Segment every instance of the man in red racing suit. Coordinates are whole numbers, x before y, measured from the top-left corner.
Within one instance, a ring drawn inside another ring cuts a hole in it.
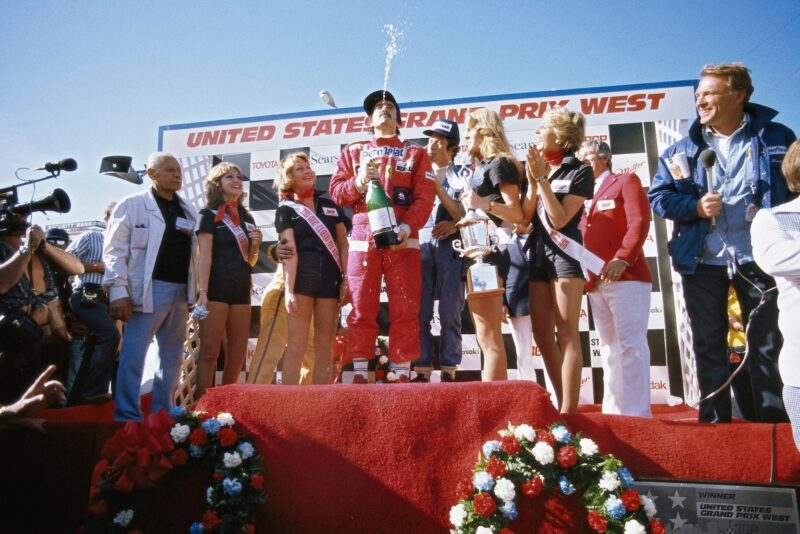
[[[365,124],[375,131],[370,141],[350,144],[342,152],[329,186],[330,197],[339,205],[353,207],[353,222],[347,271],[347,284],[352,297],[353,309],[348,317],[349,351],[355,370],[354,383],[366,383],[368,360],[374,358],[374,347],[378,331],[377,316],[379,309],[381,276],[385,276],[389,305],[390,325],[389,332],[390,360],[395,368],[395,380],[408,382],[410,363],[419,356],[419,330],[418,315],[421,291],[421,260],[417,230],[424,225],[432,209],[435,192],[435,182],[429,157],[423,147],[401,141],[398,137],[400,111],[394,96],[387,91],[375,91],[364,100],[367,117]],[[378,178],[393,203],[400,245],[394,249],[376,249],[372,236],[365,201],[365,194],[369,180]],[[394,166],[390,184],[384,183],[386,165]]]

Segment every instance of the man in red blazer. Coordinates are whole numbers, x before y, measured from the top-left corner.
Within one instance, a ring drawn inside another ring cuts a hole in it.
[[[595,326],[600,340],[604,377],[603,413],[650,417],[650,353],[647,341],[647,333],[652,283],[651,273],[643,249],[651,221],[650,206],[640,180],[636,174],[610,174],[612,153],[606,142],[588,141],[581,148],[579,158],[593,167],[595,179],[594,197],[588,203],[581,227],[585,247],[606,262],[599,276],[590,273],[586,286]]]

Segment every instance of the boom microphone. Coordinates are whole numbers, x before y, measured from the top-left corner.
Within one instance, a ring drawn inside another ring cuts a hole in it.
[[[51,173],[63,171],[71,172],[77,170],[77,163],[75,159],[70,158],[66,158],[58,162],[46,163],[43,168],[38,170],[44,170]]]
[[[703,167],[705,168],[707,176],[707,184],[711,193],[717,193],[713,189],[713,169],[716,159],[716,153],[711,148],[707,148],[699,154],[698,158]],[[715,228],[716,224],[716,218],[714,215],[711,219],[711,229]]]
[[[61,213],[68,213],[71,208],[71,202],[66,192],[57,188],[48,196],[37,201],[17,205],[10,208],[10,211],[18,215],[27,215],[34,211],[38,211],[45,212],[49,211]]]

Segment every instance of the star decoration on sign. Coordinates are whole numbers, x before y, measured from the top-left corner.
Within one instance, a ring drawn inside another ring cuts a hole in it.
[[[681,517],[679,512],[675,514],[677,516],[673,519],[669,519],[669,520],[672,524],[672,529],[675,530],[680,530],[682,527],[687,521]]]
[[[676,488],[674,495],[672,496],[668,496],[668,497],[672,502],[672,508],[679,507],[684,508],[684,506],[683,502],[686,498],[679,495],[679,494]]]

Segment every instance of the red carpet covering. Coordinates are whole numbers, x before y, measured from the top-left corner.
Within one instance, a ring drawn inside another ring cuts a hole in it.
[[[311,532],[348,533],[446,533],[457,481],[471,470],[484,441],[496,438],[496,431],[510,422],[542,427],[559,418],[542,389],[528,382],[297,387],[240,385],[211,389],[199,406],[210,412],[229,411],[235,416],[240,429],[250,433],[264,460],[267,476],[267,502],[259,511],[258,532],[302,533]],[[611,453],[623,460],[636,477],[767,483],[770,478],[771,451],[774,447],[774,483],[800,483],[800,455],[794,447],[789,426],[742,423],[711,426],[673,419],[695,416],[695,412],[659,408],[654,419],[630,418],[584,413],[565,417],[568,427],[596,440],[603,454]],[[0,432],[0,532],[74,532],[86,510],[90,473],[103,443],[118,426],[108,420],[109,406],[51,411],[47,437],[17,427]],[[160,486],[144,495],[152,532],[188,532],[188,525],[201,517],[207,472],[197,468],[168,476]],[[515,532],[580,532],[586,528],[583,511],[567,498],[552,497],[543,501],[523,501],[519,519],[511,526]]]

